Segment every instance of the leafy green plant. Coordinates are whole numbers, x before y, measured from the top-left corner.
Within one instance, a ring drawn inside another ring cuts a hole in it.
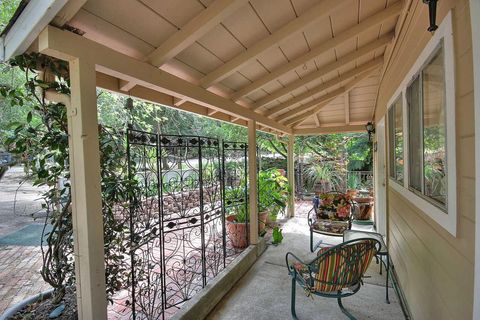
[[[354,173],[349,174],[348,177],[347,184],[347,188],[351,190],[355,190],[359,188],[360,186],[360,179],[359,175],[358,175],[353,172]]]
[[[313,163],[305,169],[305,174],[307,182],[313,187],[317,184],[329,184],[332,190],[339,190],[341,187],[341,179],[340,175],[331,163],[317,162]]]
[[[271,170],[260,171],[258,175],[258,208],[259,212],[269,211],[272,214],[277,215],[280,211],[286,207],[289,197],[291,194],[291,189],[288,183],[288,179],[282,175],[278,169],[269,169]]]
[[[282,229],[281,229],[277,226],[276,225],[273,229],[272,235],[273,241],[272,239],[272,244],[276,245],[281,243],[283,239]]]
[[[43,263],[41,273],[44,280],[54,288],[52,303],[57,304],[63,299],[67,287],[75,283],[73,244],[72,206],[70,177],[67,114],[65,104],[47,101],[44,93],[49,90],[64,94],[69,94],[68,63],[35,53],[15,57],[10,63],[24,73],[25,88],[0,86],[0,94],[12,107],[21,108],[27,105],[32,109],[27,113],[25,121],[15,124],[14,134],[8,137],[6,143],[10,147],[10,151],[21,158],[30,171],[30,176],[35,186],[45,186],[47,190],[42,195],[48,215],[45,220],[45,226],[52,225],[51,231],[46,232],[44,227],[42,250]],[[127,169],[130,164],[125,161],[126,147],[123,133],[99,125],[100,163],[105,260],[107,296],[110,300],[114,294],[129,285],[129,268],[125,264],[125,257],[130,251],[128,229],[123,212],[128,212],[129,201],[138,191],[138,181],[128,178]],[[41,77],[46,74],[54,75],[54,77]],[[150,236],[146,229],[146,239]]]

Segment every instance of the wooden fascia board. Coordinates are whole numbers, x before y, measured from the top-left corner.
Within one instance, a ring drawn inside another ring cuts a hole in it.
[[[358,67],[353,69],[346,72],[340,76],[332,79],[292,99],[280,104],[276,106],[263,114],[269,117],[281,111],[307,99],[319,93],[329,89],[340,84],[345,81],[350,79],[363,73],[379,67],[384,62],[380,59],[375,59]]]
[[[256,102],[252,107],[253,111],[268,104],[275,100],[287,95],[291,92],[331,72],[341,68],[355,61],[359,58],[374,51],[387,44],[392,39],[392,35],[388,34],[364,46],[357,50],[350,53],[339,59],[335,62],[322,67],[318,70],[310,73],[301,78],[270,94]]]
[[[344,126],[337,126],[313,128],[299,129],[294,129],[293,132],[294,135],[314,135],[334,133],[360,132],[362,132],[366,131],[365,126],[363,125],[348,125]]]
[[[117,78],[136,83],[141,86],[173,96],[178,97],[209,108],[215,109],[227,114],[257,121],[268,127],[291,134],[291,129],[275,121],[237,104],[227,98],[221,97],[187,81],[159,69],[145,62],[140,61],[95,42],[70,32],[61,30],[48,25],[39,36],[38,47],[39,52],[69,61],[79,58],[91,60],[96,66],[96,70]]]
[[[248,0],[216,0],[163,43],[150,54],[147,59],[150,63],[158,67],[164,64],[203,36],[209,31],[221,22],[248,2]]]
[[[40,33],[63,7],[67,2],[67,0],[42,0],[40,1],[30,1],[23,10],[20,15],[7,33],[2,38],[0,42],[1,46],[0,51],[0,61],[6,61],[15,56],[23,53],[28,49],[38,36]]]
[[[399,15],[402,9],[402,2],[400,1],[392,5],[368,18],[356,25],[350,28],[331,39],[313,48],[307,53],[281,66],[259,79],[258,79],[231,95],[231,99],[235,101],[255,91],[260,89],[264,86],[285,74],[301,66],[335,47],[337,47],[359,35],[363,32],[375,27],[392,18]]]
[[[271,48],[290,36],[304,29],[316,21],[329,16],[334,11],[350,2],[343,0],[322,0],[321,3],[308,10],[307,12],[296,18],[285,25],[265,38],[256,43],[243,52],[205,76],[200,81],[201,86],[207,88],[215,83],[220,81],[229,76],[247,63],[252,59],[261,53]]]

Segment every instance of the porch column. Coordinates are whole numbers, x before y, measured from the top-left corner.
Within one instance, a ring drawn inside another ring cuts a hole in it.
[[[78,58],[69,61],[71,85],[71,103],[68,113],[69,146],[72,202],[72,211],[74,246],[77,302],[79,319],[107,319],[107,310],[104,253],[103,225],[100,174],[100,165],[96,91],[96,76],[94,63]]]
[[[250,231],[250,244],[258,244],[259,240],[258,231],[258,216],[257,193],[257,161],[256,138],[256,120],[248,120],[248,153],[249,193],[249,209]]]
[[[294,217],[294,210],[295,188],[294,155],[294,144],[295,138],[292,133],[289,137],[287,151],[287,176],[290,188],[292,192],[290,197],[288,201],[288,211],[287,213],[288,217]]]

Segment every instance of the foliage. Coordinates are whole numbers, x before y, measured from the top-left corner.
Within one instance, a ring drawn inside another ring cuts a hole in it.
[[[0,32],[2,32],[15,12],[21,0],[4,0],[0,1]]]
[[[354,190],[359,188],[360,184],[360,178],[358,175],[354,174],[350,174],[349,176],[348,174],[347,184],[347,188],[351,190]]]
[[[68,64],[39,54],[33,53],[16,57],[10,62],[25,74],[25,86],[11,88],[1,87],[0,92],[3,98],[11,107],[21,109],[24,105],[32,109],[27,112],[25,121],[16,122],[13,134],[6,139],[6,144],[10,146],[11,152],[22,157],[24,163],[30,168],[34,186],[47,186],[47,191],[42,195],[48,215],[44,225],[52,224],[52,230],[45,234],[46,243],[42,243],[43,264],[41,272],[43,279],[54,288],[53,304],[60,303],[65,293],[65,288],[74,284],[73,234],[69,162],[67,113],[64,104],[50,102],[45,99],[45,91],[50,90],[69,95]],[[128,249],[124,242],[126,229],[121,213],[136,190],[136,182],[128,180],[126,171],[125,146],[122,133],[99,126],[99,132],[103,221],[107,294],[110,298],[116,292],[128,283],[128,273],[123,261]],[[45,74],[53,74],[52,81],[41,76]]]
[[[275,244],[280,244],[282,241],[283,240],[282,229],[281,229],[277,226],[276,225],[273,229],[272,233],[272,237],[273,239],[272,244],[277,245]]]
[[[312,188],[318,184],[322,184],[322,187],[332,190],[340,190],[341,188],[342,175],[340,173],[342,168],[335,168],[331,162],[315,162],[305,168],[305,175],[306,181]]]
[[[288,179],[282,175],[279,169],[272,169],[268,170],[263,170],[258,173],[258,208],[259,212],[269,211],[270,213],[276,215],[278,212],[286,207],[291,191],[288,183]]]

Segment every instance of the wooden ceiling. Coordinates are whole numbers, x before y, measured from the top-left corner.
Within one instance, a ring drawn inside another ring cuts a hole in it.
[[[384,54],[395,33],[396,24],[403,4],[394,0],[141,0],[98,0],[82,1],[72,0],[68,5],[76,4],[74,14],[60,22],[61,26],[81,34],[85,37],[139,60],[147,62],[163,70],[283,124],[296,129],[358,126],[372,120]],[[139,84],[120,80],[119,91],[128,93]],[[192,104],[185,97],[174,100],[178,108]],[[245,119],[228,116],[229,121],[242,123]],[[213,117],[222,111],[211,109],[207,114]]]

